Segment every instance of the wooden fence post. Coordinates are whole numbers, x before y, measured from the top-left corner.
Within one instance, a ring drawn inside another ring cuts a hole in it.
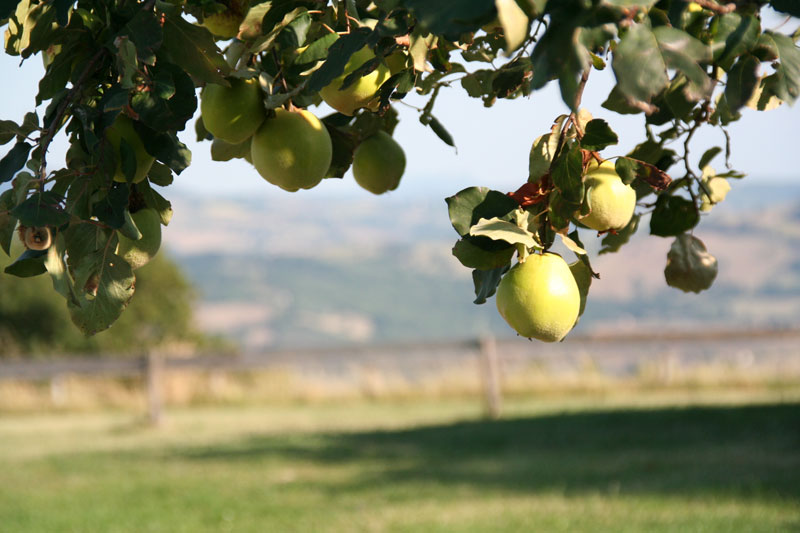
[[[150,424],[157,426],[161,424],[163,420],[163,385],[164,363],[163,355],[154,350],[150,350],[146,357],[146,375],[147,389],[148,417]]]
[[[479,343],[480,347],[480,370],[484,391],[485,405],[487,413],[490,419],[495,419],[499,418],[502,408],[502,395],[500,379],[499,359],[498,358],[495,339],[491,335],[480,339]]]

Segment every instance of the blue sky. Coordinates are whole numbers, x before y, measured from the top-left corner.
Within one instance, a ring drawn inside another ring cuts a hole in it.
[[[444,197],[470,185],[481,185],[505,191],[515,189],[526,180],[528,152],[533,139],[547,131],[554,118],[567,110],[554,84],[523,99],[499,102],[490,109],[484,108],[480,100],[468,98],[457,83],[453,88],[443,90],[433,112],[453,135],[458,147],[457,151],[441,142],[429,129],[419,123],[417,110],[401,105],[397,106],[402,119],[395,136],[405,149],[408,161],[406,173],[399,189],[389,194],[398,195]],[[800,179],[795,157],[798,146],[798,126],[800,122],[800,104],[792,108],[785,106],[769,112],[757,112],[745,108],[743,118],[731,127],[733,166],[757,180],[781,180]],[[193,151],[193,165],[176,179],[174,187],[182,191],[232,195],[283,195],[288,194],[264,181],[249,164],[238,161],[222,163],[210,161],[209,143],[196,144],[190,129],[180,135]],[[8,76],[0,103],[0,119],[20,120],[33,106],[38,81],[43,71],[40,58],[33,57],[20,66],[18,59],[0,53],[0,72]],[[597,117],[606,119],[620,136],[620,144],[603,152],[608,156],[623,154],[643,139],[643,116],[622,116],[606,111],[601,106],[613,83],[613,74],[607,69],[602,72],[593,72],[584,95],[583,106]],[[344,180],[326,180],[314,190],[295,193],[315,197],[332,197],[371,194],[359,189],[348,172]],[[697,159],[710,146],[724,144],[724,139],[718,129],[706,127],[697,132],[691,150]],[[63,160],[66,143],[62,134],[53,145],[49,161],[54,165]],[[425,100],[411,96],[408,103],[421,106]],[[326,107],[311,110],[321,116],[330,112]],[[719,156],[713,165],[719,169],[724,165]],[[0,148],[1,156],[10,145]]]

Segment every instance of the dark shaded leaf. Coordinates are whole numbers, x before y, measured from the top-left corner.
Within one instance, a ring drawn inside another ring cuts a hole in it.
[[[563,149],[552,166],[551,175],[554,184],[559,190],[563,199],[568,202],[578,204],[582,203],[584,192],[584,187],[582,179],[583,167],[583,157],[578,145],[572,145]]]
[[[211,34],[204,28],[190,24],[179,16],[168,16],[165,21],[161,51],[169,62],[181,66],[185,71],[198,80],[227,86],[228,83],[225,78],[230,72],[230,68],[218,48]]]
[[[606,121],[601,119],[594,119],[587,123],[581,143],[581,147],[587,150],[594,151],[600,151],[607,147],[618,143],[618,136],[610,127]]]
[[[452,250],[453,255],[466,267],[481,270],[490,270],[501,267],[509,263],[515,252],[515,248],[511,246],[501,250],[493,251],[488,251],[474,244],[469,236],[458,240]]]
[[[25,142],[21,141],[15,144],[11,149],[0,161],[0,184],[11,180],[17,172],[23,168],[27,160],[29,153],[33,146]]]
[[[482,304],[486,302],[488,298],[494,295],[503,275],[510,269],[511,264],[489,270],[473,270],[472,275],[476,298],[474,301],[475,304]]]
[[[622,95],[630,99],[647,102],[668,85],[669,81],[666,70],[667,66],[659,48],[659,44],[652,30],[643,24],[634,24],[621,39],[614,53],[612,65]]]
[[[45,261],[47,257],[47,251],[25,250],[15,261],[4,269],[5,273],[14,276],[24,278],[37,276],[46,273]]]
[[[509,220],[511,215],[520,205],[506,194],[483,187],[471,187],[463,190],[453,196],[446,198],[450,220],[457,233],[463,237],[469,235],[470,228],[482,218],[490,218],[497,217]]]
[[[731,112],[736,112],[750,100],[758,87],[760,82],[759,72],[760,60],[750,54],[745,54],[738,59],[729,73],[727,79],[725,91],[725,95],[728,106]]]
[[[62,200],[60,196],[48,191],[34,193],[24,201],[15,207],[12,211],[12,215],[18,218],[21,224],[32,227],[49,226],[57,227],[69,221],[70,216],[62,209],[60,204]]]
[[[658,199],[650,220],[650,234],[660,236],[675,236],[685,232],[696,226],[699,221],[699,213],[694,203],[682,197],[662,194]]]

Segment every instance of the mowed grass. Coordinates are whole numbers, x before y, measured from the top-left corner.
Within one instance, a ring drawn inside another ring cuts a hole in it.
[[[457,401],[188,409],[171,412],[163,428],[147,428],[130,413],[81,413],[0,416],[0,530],[4,532],[141,532],[424,531],[749,532],[800,531],[800,400],[796,395],[763,403],[686,405],[680,398],[645,401],[608,401],[601,398],[518,400],[508,404],[504,420],[483,421],[476,401]]]

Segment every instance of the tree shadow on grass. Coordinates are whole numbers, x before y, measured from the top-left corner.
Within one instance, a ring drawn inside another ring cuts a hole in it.
[[[800,499],[800,403],[758,406],[621,410],[560,414],[493,421],[473,421],[401,430],[319,434],[255,436],[227,445],[176,450],[182,459],[202,461],[261,461],[273,459],[328,465],[353,465],[360,469],[351,481],[338,481],[330,485],[330,490],[369,491],[391,484],[475,485],[487,489],[518,491],[556,490],[566,492],[622,490],[627,493],[648,492],[685,495],[702,492],[769,498]]]

